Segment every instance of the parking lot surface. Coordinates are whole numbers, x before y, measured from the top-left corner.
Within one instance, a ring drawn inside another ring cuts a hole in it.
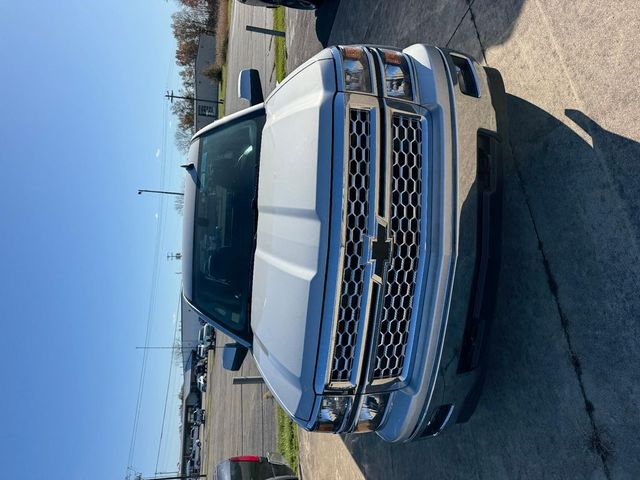
[[[386,444],[374,435],[301,435],[302,472],[310,479],[475,478],[638,478],[640,471],[640,257],[640,89],[636,78],[640,67],[640,8],[635,0],[613,2],[530,0],[344,0],[338,3],[328,0],[319,12],[287,12],[287,66],[290,71],[327,44],[370,43],[405,47],[418,41],[462,50],[502,72],[509,98],[511,154],[505,165],[503,255],[497,309],[489,357],[489,374],[478,410],[468,424],[455,427],[437,438],[410,444]],[[248,63],[248,56],[260,55],[257,39],[233,29],[230,46],[243,44],[236,63]],[[261,72],[267,92],[272,88],[270,63]]]
[[[222,367],[222,354],[224,343],[232,343],[231,339],[218,332],[216,343],[217,349],[209,351],[207,391],[205,395],[204,407],[206,412],[204,464],[209,478],[213,478],[212,473],[219,462],[234,456],[247,455],[262,455],[267,452],[277,452],[276,435],[275,402],[265,386],[261,384],[233,385],[233,377],[260,375],[249,353],[240,371],[236,372],[225,371]]]
[[[273,38],[267,35],[245,31],[248,25],[261,28],[269,29],[273,28],[273,14],[271,9],[250,7],[234,1],[232,17],[230,23],[230,33],[227,57],[227,75],[228,81],[225,102],[225,110],[227,115],[238,111],[249,106],[244,100],[239,99],[237,89],[238,85],[237,80],[241,69],[254,68],[260,72],[263,90],[266,94],[274,89],[276,84],[275,75],[275,65],[274,61],[275,49]]]
[[[204,464],[211,479],[216,464],[232,456],[247,455],[261,455],[277,451],[276,434],[275,402],[264,385],[232,385],[234,377],[260,375],[250,353],[239,372],[230,372],[222,369],[222,346],[233,341],[218,331],[216,343],[217,349],[209,352],[208,391],[204,397],[207,420],[205,427],[205,451]],[[230,22],[230,33],[227,64],[228,82],[225,101],[227,115],[247,107],[246,103],[237,96],[237,80],[239,72],[246,68],[255,68],[260,71],[264,92],[270,92],[275,86],[274,59],[274,46],[269,37],[245,31],[247,25],[265,28],[272,28],[272,10],[249,7],[234,1],[233,12]]]

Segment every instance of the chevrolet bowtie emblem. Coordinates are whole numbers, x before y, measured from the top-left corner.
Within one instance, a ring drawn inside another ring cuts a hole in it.
[[[378,224],[377,227],[376,237],[372,238],[371,251],[371,259],[374,263],[374,274],[381,278],[383,277],[386,265],[390,262],[393,252],[393,240],[388,235],[387,227]]]

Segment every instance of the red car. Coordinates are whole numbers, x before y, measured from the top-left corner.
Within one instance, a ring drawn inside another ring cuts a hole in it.
[[[216,471],[215,480],[221,480],[299,480],[294,472],[285,462],[284,458],[277,454],[268,454],[268,457],[263,457],[250,455],[234,457],[219,463],[216,467]]]

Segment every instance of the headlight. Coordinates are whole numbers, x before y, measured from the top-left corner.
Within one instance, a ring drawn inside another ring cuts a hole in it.
[[[356,432],[367,432],[374,431],[380,424],[384,416],[385,409],[388,401],[388,394],[373,394],[363,396],[362,404],[355,429]]]
[[[401,52],[383,49],[379,49],[380,55],[384,68],[384,73],[385,95],[389,97],[398,98],[402,98],[412,100],[414,96],[411,73],[411,66],[406,56]]]
[[[341,430],[351,408],[353,398],[345,396],[327,396],[322,399],[314,430],[322,432],[337,432]]]
[[[340,50],[343,62],[343,70],[345,90],[355,92],[372,93],[372,84],[371,69],[366,51],[360,47],[341,47]]]

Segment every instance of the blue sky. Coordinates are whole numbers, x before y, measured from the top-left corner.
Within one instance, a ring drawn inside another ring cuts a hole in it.
[[[2,186],[0,250],[4,265],[1,280],[2,319],[0,437],[3,478],[54,479],[119,479],[125,475],[143,352],[134,347],[144,344],[147,318],[152,297],[150,345],[171,345],[180,283],[179,262],[167,262],[166,253],[180,250],[180,218],[174,210],[172,198],[136,194],[136,188],[181,188],[180,156],[173,147],[173,122],[163,95],[166,89],[179,89],[169,17],[177,5],[160,0],[64,1],[0,1],[0,178]],[[171,350],[149,351],[133,467],[145,474],[154,473]],[[158,471],[174,471],[177,458],[177,380],[170,386],[169,412]],[[158,281],[151,295],[157,241]]]

